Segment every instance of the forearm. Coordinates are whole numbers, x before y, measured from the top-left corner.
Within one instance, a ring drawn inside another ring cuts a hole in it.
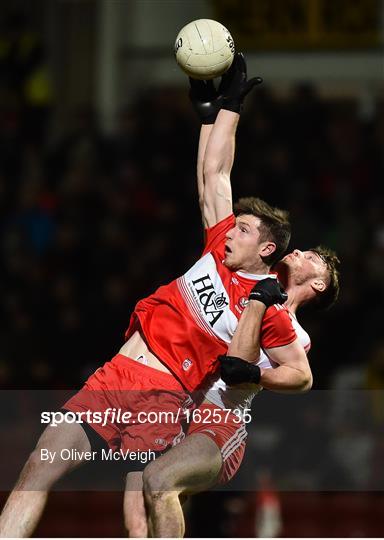
[[[238,114],[225,110],[221,110],[212,129],[205,151],[203,162],[204,192],[203,201],[203,212],[204,218],[208,226],[212,226],[226,217],[232,212],[232,195],[230,175],[234,159],[235,147],[235,134],[239,118]]]
[[[260,330],[263,317],[266,309],[265,305],[258,301],[249,301],[242,314],[234,335],[228,349],[228,355],[239,357],[248,362],[255,362],[259,360],[260,352]]]
[[[284,365],[279,367],[262,370],[261,375],[260,384],[265,388],[272,391],[284,393],[299,393],[309,391],[312,386],[312,375],[310,369],[303,367],[302,369]]]
[[[240,115],[236,113],[227,110],[221,109],[218,115],[209,138],[204,157],[204,165],[203,170],[205,178],[205,182],[215,175],[221,174],[226,175],[230,175],[234,161],[235,149],[235,137]]]
[[[204,159],[208,141],[213,128],[213,124],[202,124],[200,131],[197,160],[197,180],[199,203],[200,208],[204,221],[204,175],[203,173]],[[205,222],[204,225],[208,225]]]

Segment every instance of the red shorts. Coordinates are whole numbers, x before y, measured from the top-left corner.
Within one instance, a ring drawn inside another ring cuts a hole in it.
[[[188,435],[195,434],[203,434],[211,438],[219,448],[223,459],[223,463],[218,484],[224,484],[230,481],[239,469],[244,456],[247,434],[244,422],[239,421],[239,417],[232,413],[213,404],[208,403],[204,403],[196,410],[201,412],[201,421],[195,411],[192,416],[193,420],[189,425]]]
[[[101,422],[94,421],[97,415],[93,414],[92,421],[88,423],[107,443],[112,450],[152,450],[160,453],[185,437],[182,426],[184,409],[192,405],[192,400],[177,380],[172,375],[144,365],[123,355],[118,354],[88,378],[83,388],[68,401],[63,408],[75,412],[89,411],[97,413]],[[104,415],[109,408],[108,417]],[[81,419],[86,420],[84,414]]]

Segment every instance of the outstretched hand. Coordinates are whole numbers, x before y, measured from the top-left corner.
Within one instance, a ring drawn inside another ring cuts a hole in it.
[[[243,53],[240,52],[236,54],[231,66],[227,72],[222,76],[221,89],[223,96],[223,108],[240,114],[242,108],[243,102],[248,93],[257,85],[261,84],[264,80],[260,77],[255,77],[251,79],[247,80],[247,66]]]
[[[213,80],[200,80],[189,78],[190,84],[190,89],[189,96],[195,110],[203,124],[213,124],[220,109],[223,108],[240,114],[243,102],[247,94],[257,85],[263,82],[262,78],[257,77],[247,80],[247,68],[245,59],[243,53],[237,53],[230,68],[222,77],[218,88],[215,87]]]
[[[222,98],[220,99],[219,93],[214,85],[213,80],[199,80],[189,77],[190,87],[189,97],[198,116],[203,124],[213,124],[220,109],[222,102]]]

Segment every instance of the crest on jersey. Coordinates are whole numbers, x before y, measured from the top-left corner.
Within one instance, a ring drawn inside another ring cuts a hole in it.
[[[163,446],[165,448],[168,444],[166,440],[162,438],[156,438],[155,440],[155,444],[160,445],[158,446]]]
[[[192,360],[191,360],[187,358],[187,359],[184,360],[182,364],[183,370],[185,371],[189,370],[192,365]]]
[[[249,302],[248,297],[243,296],[243,297],[240,298],[238,304],[239,302],[239,306],[243,309],[245,308],[248,303]]]

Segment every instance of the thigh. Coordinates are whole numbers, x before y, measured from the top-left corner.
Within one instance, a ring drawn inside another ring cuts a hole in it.
[[[37,450],[42,449],[46,449],[52,452],[57,452],[58,456],[63,449],[75,449],[81,452],[86,452],[91,450],[91,446],[88,438],[81,424],[77,423],[70,423],[64,422],[56,426],[48,426],[41,435],[36,446]]]
[[[148,465],[144,473],[145,480],[149,480],[150,486],[157,486],[158,491],[176,491],[185,495],[196,493],[208,489],[216,484],[219,478],[222,465],[222,457],[219,448],[210,438],[203,434],[190,435],[180,444],[172,448],[163,455]]]
[[[204,402],[198,410],[203,414],[195,416],[189,427],[189,435],[204,434],[212,440],[220,450],[223,462],[221,473],[217,483],[222,484],[228,483],[236,473],[240,466],[244,455],[247,433],[245,425],[241,420],[238,415],[228,413],[228,410],[219,408],[213,404]],[[211,423],[206,423],[206,418],[211,418]]]

